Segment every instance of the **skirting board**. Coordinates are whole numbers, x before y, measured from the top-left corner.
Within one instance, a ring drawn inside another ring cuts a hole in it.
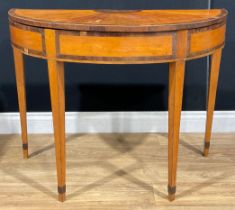
[[[167,132],[168,126],[168,112],[66,112],[66,133],[134,133],[157,132]],[[36,112],[27,114],[28,133],[53,133],[52,115],[51,112]],[[205,130],[206,111],[183,111],[181,117],[181,131],[186,133],[191,132],[204,132]],[[235,132],[235,111],[216,111],[214,115],[213,132]],[[20,133],[20,126],[19,113],[0,113],[0,134],[7,134]]]

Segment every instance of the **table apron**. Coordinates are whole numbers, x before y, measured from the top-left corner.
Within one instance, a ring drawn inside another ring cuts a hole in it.
[[[46,29],[10,22],[11,43],[15,47],[21,50],[24,54],[47,59],[54,59],[66,62],[97,63],[112,64],[124,64],[147,63],[153,63],[172,62],[181,59],[189,60],[205,56],[212,53],[217,49],[224,46],[226,26],[225,22],[206,27],[188,30],[186,30],[188,38],[185,45],[186,49],[185,57],[183,58],[177,56],[177,49],[178,35],[181,31],[163,32],[133,33],[109,32],[97,32],[75,31],[69,31]],[[53,30],[55,35],[53,44],[55,47],[55,57],[50,57],[46,51],[45,34],[45,30]]]

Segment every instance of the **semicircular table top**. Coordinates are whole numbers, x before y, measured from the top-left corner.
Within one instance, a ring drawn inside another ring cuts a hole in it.
[[[20,9],[11,9],[9,12],[9,19],[20,23],[32,26],[47,28],[67,30],[103,31],[118,32],[145,32],[168,31],[188,29],[203,27],[221,22],[227,17],[227,11],[224,9],[200,10],[42,10]]]

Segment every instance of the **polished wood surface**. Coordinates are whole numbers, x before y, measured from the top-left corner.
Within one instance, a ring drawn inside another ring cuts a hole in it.
[[[179,135],[180,129],[180,123],[182,106],[183,92],[184,83],[185,67],[185,62],[184,58],[187,50],[186,41],[188,37],[188,31],[185,30],[178,33],[177,42],[177,54],[182,60],[170,63],[169,72],[169,85],[168,108],[168,164],[168,190],[170,202],[175,199],[176,185],[177,160],[178,156]]]
[[[42,43],[42,38],[41,34],[36,31],[31,31],[19,28],[20,27],[13,26],[11,27],[10,28],[12,37],[11,35],[11,37],[12,43],[13,41],[16,46],[21,46],[32,51],[33,52],[42,52],[43,50],[42,45],[39,43]]]
[[[203,27],[224,21],[227,15],[227,11],[219,9],[209,10],[38,10],[16,9],[9,10],[9,16],[11,20],[24,24],[38,27],[59,29],[72,30],[91,31],[122,32],[144,32],[167,31],[189,29]]]
[[[59,191],[58,199],[63,202],[65,199],[65,193],[66,189],[65,182],[65,171],[66,167],[65,150],[65,95],[64,86],[64,63],[59,61],[53,60],[48,59],[48,70],[50,86],[51,100],[51,106],[53,115],[54,133],[55,144],[56,154],[57,176],[58,184],[58,193]],[[52,43],[55,43],[54,36],[55,31],[51,30],[45,30],[46,38],[46,48],[48,56],[54,56],[56,52],[55,53],[55,48]]]
[[[20,135],[0,135],[0,159],[1,163],[0,172],[0,210],[8,210],[80,210],[172,210],[235,210],[235,154],[235,134],[212,134],[213,142],[208,159],[202,156],[204,134],[181,134],[179,148],[178,183],[176,198],[174,202],[168,202],[166,189],[167,181],[167,151],[168,145],[167,134],[156,134],[144,133],[142,134],[89,134],[67,135],[67,181],[68,193],[66,202],[62,204],[57,201],[55,162],[53,157],[55,153],[53,135],[29,135],[30,141],[30,157],[27,161],[22,159],[21,150]]]
[[[204,156],[208,156],[211,134],[212,124],[222,49],[225,43],[226,21],[227,11],[222,9],[209,10],[117,10],[31,10],[11,9],[9,13],[9,20],[11,36],[11,41],[14,51],[16,65],[17,83],[22,129],[22,137],[24,146],[27,142],[26,113],[23,73],[22,53],[31,56],[47,59],[48,66],[55,141],[59,200],[64,202],[66,189],[65,176],[65,123],[64,114],[65,108],[64,85],[64,62],[72,62],[104,64],[140,64],[169,62],[169,109],[168,184],[169,199],[174,201],[176,189],[176,179],[178,150],[180,126],[180,118],[182,106],[185,65],[186,61],[210,55],[212,63],[211,67],[210,84],[208,96],[208,107],[205,140]],[[27,157],[28,148],[24,147],[24,156]]]
[[[195,30],[191,33],[190,37],[191,43],[190,41],[189,53],[192,55],[196,53],[204,52],[210,49],[216,48],[216,47],[221,45],[221,43],[223,43],[225,39],[225,35],[226,27],[224,23],[223,25],[219,27],[214,27],[210,29],[212,30]]]
[[[213,114],[215,105],[216,93],[218,82],[219,73],[220,67],[222,50],[221,49],[219,50],[211,56],[211,67],[209,83],[208,98],[207,111],[206,130],[205,134],[205,138],[204,155],[207,156],[208,156],[210,144],[211,134],[212,128]]]
[[[27,122],[26,109],[27,111],[26,102],[26,96],[25,83],[25,79],[24,64],[23,55],[19,49],[13,48],[14,57],[15,69],[16,81],[17,87],[18,99],[20,114],[21,130],[22,140],[23,156],[26,160],[28,157],[28,145],[27,126]]]
[[[71,35],[61,33],[59,37],[59,43],[60,49],[59,53],[65,56],[84,56],[91,57],[95,55],[98,57],[120,57],[121,54],[123,58],[124,57],[134,57],[143,56],[147,57],[154,56],[173,56],[173,37],[170,33],[162,36],[150,36],[122,37],[116,38],[118,37],[111,37],[83,36],[79,36],[76,34],[69,34]],[[118,46],[117,50],[113,51],[114,46]],[[76,41],[76,45],[72,44]]]
[[[171,62],[180,59],[176,53],[177,31],[136,33],[130,32],[120,33],[122,32],[105,32],[83,31],[75,31],[55,30],[55,50],[56,52],[53,56],[53,58],[63,62],[101,63],[104,64],[123,64],[154,63]],[[221,18],[218,23],[201,28],[193,28],[188,31],[187,48],[187,52],[184,59],[189,60],[205,56],[220,48],[224,45],[226,26],[224,18]],[[45,46],[46,42],[45,29],[32,26],[24,25],[18,22],[14,22],[10,19],[11,40],[13,45],[27,55],[48,59],[50,55],[47,54]]]

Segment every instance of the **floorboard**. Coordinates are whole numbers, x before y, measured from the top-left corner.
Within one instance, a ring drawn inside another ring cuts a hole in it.
[[[0,135],[0,210],[48,210],[61,209],[65,210],[74,209],[85,210],[89,209],[102,210],[138,210],[142,209],[149,210],[155,209],[184,210],[229,210],[235,209],[235,134],[214,134],[211,143],[211,150],[208,158],[202,157],[203,139],[203,134],[182,134],[180,140],[179,156],[177,180],[177,194],[175,202],[168,202],[167,197],[167,134],[80,134],[78,135],[67,135],[66,149],[67,153],[67,200],[63,204],[57,201],[57,188],[55,164],[55,154],[52,135],[29,135],[29,149],[30,157],[27,161],[22,159],[21,142],[19,135]]]

